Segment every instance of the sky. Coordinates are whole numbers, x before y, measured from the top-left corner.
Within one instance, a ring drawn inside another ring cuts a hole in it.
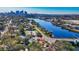
[[[79,7],[0,7],[0,12],[7,12],[14,11],[15,12],[17,10],[22,11],[20,10],[27,11],[29,13],[34,13],[47,14],[79,14]]]

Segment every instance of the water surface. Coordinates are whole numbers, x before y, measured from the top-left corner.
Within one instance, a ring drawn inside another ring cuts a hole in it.
[[[64,29],[63,29],[60,27],[56,26],[49,22],[43,20],[37,19],[32,19],[35,20],[38,24],[39,22],[39,25],[43,28],[44,28],[50,32],[52,32],[52,36],[53,34],[55,38],[79,38],[79,33],[72,32],[68,30]]]

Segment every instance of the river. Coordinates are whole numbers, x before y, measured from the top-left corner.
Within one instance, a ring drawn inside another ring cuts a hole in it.
[[[32,19],[36,22],[40,24],[39,25],[43,28],[44,28],[50,32],[52,32],[52,36],[53,34],[55,38],[79,38],[79,33],[72,32],[68,30],[62,28],[54,25],[50,22],[44,21],[45,20],[36,19]]]

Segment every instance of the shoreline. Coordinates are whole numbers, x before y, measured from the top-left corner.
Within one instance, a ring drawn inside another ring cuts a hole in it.
[[[52,24],[53,24],[64,29],[74,32],[79,33],[79,30],[73,29],[69,28],[71,27],[66,27],[62,25],[55,24],[53,21]]]

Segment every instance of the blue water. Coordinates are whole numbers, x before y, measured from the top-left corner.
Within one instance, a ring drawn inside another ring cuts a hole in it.
[[[63,29],[60,27],[56,26],[49,22],[43,20],[37,19],[33,19],[38,23],[39,23],[42,28],[44,28],[50,32],[52,32],[52,36],[53,34],[55,38],[79,38],[79,33],[72,32],[68,30],[64,29]]]

